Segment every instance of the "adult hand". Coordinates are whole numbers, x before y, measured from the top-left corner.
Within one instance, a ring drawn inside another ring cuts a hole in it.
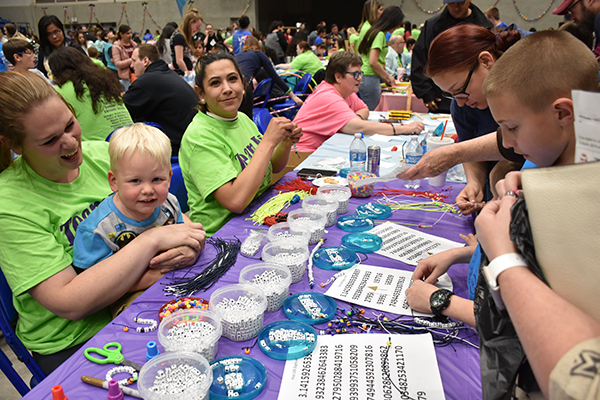
[[[299,135],[299,133],[301,137],[301,129],[296,124],[292,122],[288,119],[283,117],[276,117],[271,120],[263,137],[262,142],[271,143],[275,148],[284,138],[289,137],[291,138]]]
[[[291,90],[289,95],[292,100],[298,105],[302,105],[303,103],[303,102],[298,96],[293,93]]]
[[[415,280],[412,284],[406,291],[406,299],[410,307],[414,310],[418,312],[427,313],[432,313],[430,306],[430,300],[431,294],[439,289],[439,288],[429,283],[419,280]]]
[[[504,197],[507,192],[517,192],[522,191],[521,175],[521,171],[514,171],[507,173],[504,179],[500,180],[496,183],[496,190],[500,199]]]
[[[424,104],[428,109],[431,112],[437,111],[438,108],[437,103],[441,102],[442,99],[438,98],[429,102],[425,102]]]
[[[479,185],[468,183],[463,189],[457,196],[455,200],[458,207],[464,215],[467,215],[480,210],[483,207],[482,202],[484,194],[482,189]]]
[[[516,201],[516,196],[512,195],[503,196],[503,199],[489,202],[483,209],[475,221],[475,226],[478,239],[487,256],[490,261],[501,255],[509,253],[516,253],[517,250],[514,244],[510,239],[509,228],[511,220],[511,207]]]
[[[194,264],[204,247],[203,245],[199,252],[188,246],[180,246],[161,253],[152,258],[149,265],[149,268],[154,269],[160,269],[161,273],[165,273],[173,270],[190,266]]]
[[[385,85],[389,87],[393,87],[395,84],[396,80],[388,73],[385,73],[387,74],[383,76],[383,78]]]
[[[206,233],[201,223],[187,223],[156,227],[145,232],[141,236],[154,241],[154,248],[156,253],[163,252],[154,257],[150,263],[150,268],[166,268],[173,269],[179,265],[184,267],[184,263],[191,265],[195,260],[198,254],[204,249],[206,237]]]
[[[423,179],[427,177],[434,177],[453,167],[455,164],[451,151],[453,146],[446,146],[431,150],[424,154],[420,161],[414,166],[397,176],[398,179],[409,180]]]
[[[426,283],[435,284],[440,276],[447,272],[449,268],[453,263],[455,258],[450,251],[444,251],[426,258],[420,261],[414,271],[412,277],[413,281],[420,281],[424,280]]]
[[[406,130],[402,133],[409,134],[417,134],[423,131],[424,129],[424,125],[422,122],[418,121],[413,121],[405,125],[404,123],[402,126],[403,130]]]

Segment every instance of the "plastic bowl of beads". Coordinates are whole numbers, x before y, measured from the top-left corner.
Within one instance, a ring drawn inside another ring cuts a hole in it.
[[[315,265],[322,269],[339,271],[348,269],[355,265],[358,260],[356,252],[345,247],[321,247],[313,256],[313,261]]]
[[[368,253],[375,252],[381,249],[382,243],[383,242],[382,238],[374,234],[366,232],[358,232],[356,233],[348,234],[342,237],[342,246],[346,247],[356,252],[364,253]]]
[[[375,219],[385,219],[390,217],[392,212],[391,208],[387,205],[378,203],[374,203],[370,202],[365,204],[359,205],[356,210],[357,214],[366,216],[367,217]]]
[[[213,373],[208,361],[202,355],[192,352],[167,352],[153,358],[143,365],[137,383],[138,389],[143,398],[147,400],[171,400],[175,398],[179,400],[201,400],[208,399],[208,394],[213,378]]]
[[[267,371],[263,364],[259,361],[253,358],[241,355],[222,357],[213,361],[210,366],[213,373],[213,380],[210,390],[210,400],[227,400],[231,399],[242,400],[247,400],[252,399],[260,394],[266,385],[267,377]]]
[[[266,295],[267,303],[266,312],[274,312],[280,309],[288,295],[290,285],[292,281],[290,272],[288,268],[274,263],[258,263],[244,267],[240,273],[239,278],[239,283],[255,285],[261,288]]]
[[[337,305],[334,299],[321,293],[315,292],[299,292],[287,298],[284,304],[283,310],[286,316],[291,320],[299,321],[311,325],[319,324],[328,321],[334,317],[337,309]]]
[[[336,222],[337,216],[337,211],[339,207],[339,201],[334,197],[322,197],[314,195],[305,197],[302,202],[302,208],[306,210],[316,210],[325,213],[327,218],[326,222],[325,227],[333,226]]]
[[[218,350],[218,340],[221,336],[222,332],[222,325],[219,317],[215,312],[201,309],[192,308],[179,311],[164,318],[159,325],[158,334],[158,339],[160,343],[166,351],[193,351],[199,353],[203,356],[210,362],[215,358]]]
[[[327,220],[327,216],[324,212],[316,210],[308,210],[301,208],[289,212],[287,222],[293,227],[298,225],[303,226],[309,229],[311,235],[309,241],[309,245],[318,243],[323,237],[325,227]]]
[[[210,297],[210,308],[214,311],[221,317],[222,331],[222,336],[234,341],[245,341],[256,337],[263,326],[264,314],[267,304],[267,300],[263,291],[257,285],[237,284],[228,285],[216,290]]]
[[[339,206],[337,210],[337,214],[344,214],[348,211],[349,199],[351,196],[351,191],[348,186],[336,185],[325,185],[318,188],[317,196],[324,197],[332,197],[336,198],[339,202]]]
[[[374,187],[374,183],[363,185],[358,184],[361,179],[375,177],[377,176],[371,173],[359,172],[355,172],[350,174],[349,174],[347,178],[349,182],[349,186],[353,197],[363,198],[372,196]]]
[[[287,267],[290,271],[292,283],[300,282],[306,270],[306,263],[310,255],[307,243],[292,241],[279,241],[274,243],[269,243],[264,246],[262,253],[262,257],[263,261],[280,265]]]
[[[305,356],[311,353],[315,348],[317,344],[317,333],[313,327],[304,323],[297,321],[284,320],[272,323],[264,327],[258,335],[258,346],[263,353],[272,358],[280,360],[294,360]]]
[[[193,308],[208,309],[209,304],[207,300],[197,297],[183,297],[174,299],[164,304],[159,310],[159,323],[164,318],[172,314],[181,310]]]
[[[273,243],[279,241],[295,241],[304,243],[308,244],[310,237],[310,230],[307,228],[296,223],[293,227],[287,222],[280,222],[270,227],[267,234],[269,241]]]
[[[351,232],[360,232],[367,231],[373,228],[375,224],[373,219],[368,217],[356,214],[352,214],[339,217],[337,223],[337,227],[344,231]]]

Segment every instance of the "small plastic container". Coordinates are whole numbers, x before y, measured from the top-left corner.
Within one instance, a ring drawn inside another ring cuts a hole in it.
[[[287,298],[284,304],[283,310],[285,315],[291,320],[303,322],[310,325],[318,324],[329,321],[334,317],[337,310],[337,304],[334,299],[324,294],[317,292],[299,292]]]
[[[208,393],[213,380],[213,373],[208,361],[202,355],[192,352],[166,352],[147,361],[141,369],[137,383],[138,390],[145,400],[171,400],[175,398],[179,400],[208,400]],[[166,374],[176,378],[172,383],[166,384]],[[185,371],[181,370],[182,366],[192,367]]]
[[[351,268],[359,260],[356,252],[345,247],[321,247],[313,256],[314,264],[318,267],[327,270],[334,270],[339,271]]]
[[[289,287],[292,281],[291,274],[288,268],[274,263],[258,263],[244,267],[240,273],[239,278],[239,283],[255,285],[261,288],[266,295],[267,303],[266,312],[275,312],[281,308],[289,293]]]
[[[192,308],[208,309],[209,304],[207,300],[197,297],[188,296],[174,299],[164,304],[159,310],[159,322],[163,320],[163,318],[182,310]]]
[[[337,216],[337,211],[339,207],[339,202],[337,198],[331,197],[327,197],[319,196],[313,195],[315,196],[308,196],[303,199],[302,204],[303,209],[308,210],[316,210],[325,213],[327,219],[325,227],[333,226],[336,222]]]
[[[385,219],[390,217],[392,212],[391,208],[387,204],[374,203],[370,203],[362,204],[357,207],[356,212],[358,215],[362,215],[374,219]]]
[[[273,243],[279,241],[295,241],[304,243],[308,244],[310,237],[310,230],[307,228],[296,223],[293,227],[287,222],[281,222],[271,226],[268,231],[267,236],[270,242]]]
[[[313,327],[304,323],[297,321],[284,320],[272,323],[264,327],[258,335],[258,346],[263,353],[272,358],[280,360],[294,360],[305,356],[313,351],[317,344],[317,333]]]
[[[220,316],[223,329],[222,336],[234,341],[243,341],[251,339],[257,336],[263,326],[264,314],[267,304],[267,300],[263,291],[258,286],[252,285],[235,284],[228,285],[216,290],[210,297],[210,308]]]
[[[343,246],[356,252],[364,253],[368,253],[375,252],[381,249],[382,243],[382,238],[374,234],[366,232],[359,232],[355,233],[349,234],[342,237],[342,246]]]
[[[377,176],[375,174],[362,172],[354,172],[347,177],[351,191],[353,197],[364,198],[372,196],[374,188],[374,183],[363,185],[356,184],[362,179],[370,178]]]
[[[348,232],[361,232],[369,230],[374,227],[374,219],[364,216],[355,214],[351,214],[338,218],[337,224],[338,228]]]
[[[221,319],[215,312],[203,309],[191,308],[187,309],[181,309],[176,313],[170,315],[164,318],[161,322],[158,329],[158,340],[167,352],[178,351],[191,351],[199,353],[210,362],[215,358],[218,350],[218,340],[221,336],[222,332],[222,328]]]
[[[309,229],[311,235],[309,241],[309,245],[318,243],[323,237],[325,226],[327,221],[327,217],[325,213],[317,210],[307,210],[302,208],[295,210],[289,212],[287,222],[293,227],[297,225],[303,226]]]
[[[337,214],[344,214],[348,211],[349,199],[351,196],[351,191],[348,186],[336,185],[325,185],[318,188],[317,196],[332,197],[336,198],[339,202],[339,206],[337,210]]]
[[[267,373],[266,369],[262,363],[254,358],[243,355],[236,355],[223,357],[213,361],[210,366],[213,372],[213,380],[210,390],[210,400],[227,400],[231,399],[242,400],[249,400],[254,398],[260,394],[266,386],[267,380]]]
[[[300,281],[304,275],[306,268],[306,263],[310,255],[308,247],[305,243],[290,241],[278,241],[280,242],[270,243],[264,246],[262,253],[262,260],[268,263],[273,263],[287,267],[291,274],[292,283],[296,283]]]

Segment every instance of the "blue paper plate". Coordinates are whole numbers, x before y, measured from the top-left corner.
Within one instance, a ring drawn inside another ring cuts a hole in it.
[[[376,252],[381,248],[382,244],[382,240],[379,236],[369,233],[361,232],[359,233],[354,233],[346,235],[342,238],[342,245],[356,252],[367,253]]]
[[[247,400],[252,399],[262,392],[266,384],[267,376],[267,371],[263,364],[259,361],[253,358],[242,355],[236,355],[234,356],[227,356],[218,358],[210,363],[213,373],[213,382],[210,388],[210,399],[223,400],[233,399],[242,400]],[[241,388],[233,390],[239,395],[229,397],[227,387],[225,383],[225,376],[231,373],[241,373],[243,377],[243,384]],[[232,365],[236,370],[227,372],[226,367],[231,368]]]
[[[392,212],[391,208],[385,204],[375,203],[371,202],[371,203],[362,204],[356,208],[357,214],[365,216],[370,218],[377,219],[385,219],[390,217]]]
[[[362,215],[353,214],[351,215],[346,215],[338,218],[337,223],[338,228],[348,232],[361,232],[370,230],[374,227],[374,223],[373,219]]]
[[[348,269],[355,265],[358,259],[357,254],[348,248],[344,247],[325,247],[319,249],[313,256],[313,263],[320,268],[327,270],[336,270],[336,271]]]
[[[304,323],[297,321],[284,320],[272,323],[264,327],[258,335],[258,343],[259,347],[263,353],[272,358],[280,360],[292,360],[304,357],[309,354],[315,349],[317,342],[317,332],[313,327]]]
[[[334,299],[321,293],[315,292],[300,292],[289,297],[285,300],[283,308],[284,312],[289,319],[306,323],[312,325],[323,323],[328,321],[334,317],[337,309],[337,305]]]

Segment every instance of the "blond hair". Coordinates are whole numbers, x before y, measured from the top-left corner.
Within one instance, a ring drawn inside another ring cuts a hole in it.
[[[12,164],[12,157],[9,149],[16,147],[21,148],[26,135],[23,122],[32,109],[43,104],[51,98],[55,96],[61,99],[69,109],[73,112],[72,108],[44,79],[37,75],[29,72],[20,72],[8,71],[0,74],[0,119],[0,173]]]
[[[202,16],[197,9],[193,8],[187,11],[183,18],[180,26],[180,30],[184,36],[186,42],[189,48],[192,49],[194,48],[193,37],[191,30],[191,24],[196,21],[203,20]]]
[[[171,145],[169,138],[159,129],[142,123],[136,123],[116,130],[111,137],[109,146],[110,166],[114,174],[117,170],[117,166],[125,157],[130,156],[135,152],[140,152],[143,154],[151,156],[161,168],[170,169]]]
[[[505,52],[498,60],[488,74],[483,85],[483,94],[487,97],[505,93],[511,96],[522,105],[528,107],[535,112],[540,112],[547,108],[558,98],[571,98],[571,90],[596,91],[598,82],[598,65],[592,52],[580,41],[573,36],[565,32],[555,31],[543,31],[523,38]]]

